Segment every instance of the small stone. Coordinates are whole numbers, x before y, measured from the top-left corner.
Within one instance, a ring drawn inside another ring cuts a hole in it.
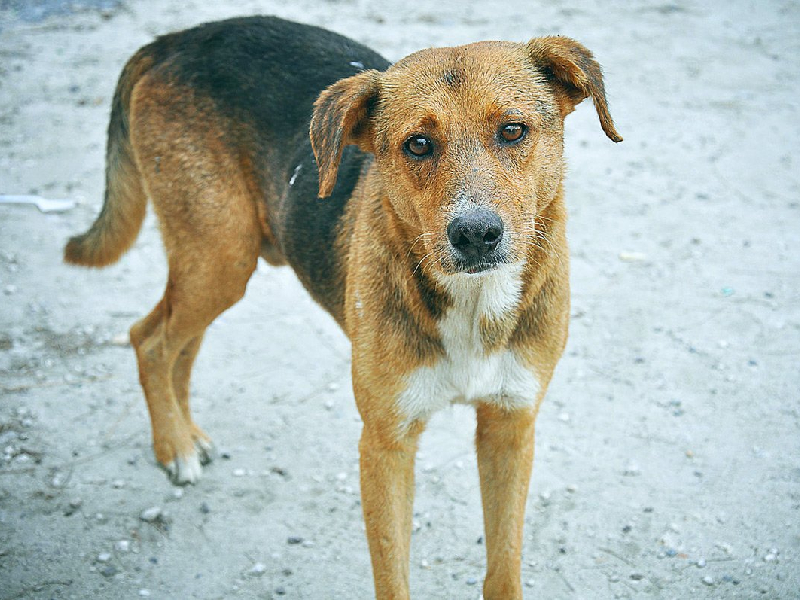
[[[233,475],[236,477],[241,477],[246,475],[246,470],[242,468],[238,468],[233,471]]]
[[[129,335],[126,333],[120,333],[113,336],[110,340],[110,344],[114,346],[124,347],[130,345]]]
[[[6,285],[4,289],[4,293],[7,295],[11,295],[15,294],[18,290],[17,286],[13,285]]]
[[[126,553],[130,551],[130,541],[126,540],[122,540],[115,542],[114,547],[116,551],[122,553]]]
[[[706,565],[706,560],[703,558],[701,558],[697,560],[696,565],[699,568],[704,568]]]
[[[283,586],[279,586],[275,588],[275,594],[281,596],[285,595],[286,594],[286,590]]]
[[[643,262],[647,260],[647,255],[643,253],[639,252],[623,252],[625,251],[619,253],[619,259],[624,262],[634,263],[637,262]]]
[[[159,519],[162,515],[162,508],[155,506],[150,508],[143,510],[140,515],[140,519],[145,522],[151,523]]]
[[[287,539],[287,543],[290,545],[297,545],[302,544],[304,540],[302,537],[296,536],[291,536]]]
[[[340,389],[340,384],[335,382],[331,382],[327,387],[328,391],[330,392],[334,392]]]
[[[202,514],[208,514],[212,511],[211,510],[209,506],[206,502],[202,502],[199,509]]]
[[[534,579],[530,579],[525,582],[526,587],[533,588],[535,585],[535,581]]]
[[[575,493],[577,490],[578,489],[576,485],[572,484],[571,484],[566,487],[566,491],[570,493]]]
[[[473,586],[477,584],[478,582],[477,578],[473,577],[470,577],[466,579],[465,583],[470,586]]]
[[[177,500],[181,499],[184,495],[184,490],[180,488],[178,488],[172,491],[172,495],[173,499]]]
[[[620,579],[618,575],[617,574],[613,574],[609,576],[609,582],[614,583],[619,582]]]
[[[140,589],[138,593],[140,597],[149,597],[151,596],[151,592],[147,589]]]
[[[124,480],[120,479],[117,479],[112,482],[112,487],[116,489],[120,489],[124,488],[126,484]]]
[[[623,475],[631,477],[633,476],[637,476],[641,474],[641,470],[637,463],[633,461],[629,461],[623,471]]]
[[[113,577],[115,575],[119,572],[117,568],[113,565],[107,565],[100,570],[101,575],[107,578]]]
[[[304,540],[301,545],[306,548],[314,547],[315,545],[315,543],[311,540]]]
[[[704,585],[710,586],[714,585],[714,581],[713,577],[709,576],[702,577],[702,581]]]
[[[634,581],[640,581],[644,579],[644,575],[639,573],[633,573],[630,575],[630,579]]]
[[[262,563],[258,562],[248,571],[248,575],[259,577],[263,575],[266,571],[266,565]]]

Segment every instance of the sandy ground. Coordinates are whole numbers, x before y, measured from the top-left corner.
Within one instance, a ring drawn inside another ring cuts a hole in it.
[[[59,261],[64,240],[92,222],[102,198],[104,137],[114,82],[127,56],[156,35],[218,17],[264,12],[317,24],[354,36],[394,60],[420,47],[563,33],[585,42],[604,64],[612,113],[626,142],[615,146],[603,136],[589,103],[569,118],[567,130],[569,231],[573,260],[573,316],[570,342],[539,417],[536,461],[527,511],[523,571],[526,598],[800,599],[800,166],[794,153],[800,134],[800,5],[796,2],[491,2],[242,1],[230,2],[100,2],[104,10],[62,11],[45,18],[0,1],[0,192],[75,199],[75,209],[47,215],[30,206],[0,207],[0,599],[99,598],[369,598],[372,585],[360,511],[357,472],[359,421],[350,392],[348,343],[329,317],[308,299],[289,270],[259,266],[245,299],[210,328],[194,378],[195,414],[223,451],[198,486],[178,489],[155,467],[133,353],[124,341],[128,326],[159,299],[165,280],[162,248],[151,218],[133,250],[117,265],[101,272],[67,267]],[[423,439],[419,460],[411,578],[415,598],[478,599],[485,562],[470,409],[460,407],[437,415]]]

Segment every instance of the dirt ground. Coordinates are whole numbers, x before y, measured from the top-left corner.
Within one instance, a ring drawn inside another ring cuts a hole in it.
[[[571,339],[538,420],[537,454],[526,518],[523,577],[526,598],[798,599],[800,594],[800,166],[794,154],[800,134],[800,4],[795,1],[500,2],[320,0],[0,2],[0,194],[35,194],[78,202],[64,213],[42,213],[33,206],[0,204],[0,599],[369,598],[373,592],[359,503],[357,451],[360,424],[349,387],[349,344],[330,318],[309,300],[290,271],[260,265],[244,300],[211,326],[192,385],[197,420],[215,439],[221,454],[196,487],[174,488],[153,462],[147,417],[126,329],[160,298],[166,276],[156,224],[149,217],[138,242],[119,264],[100,272],[61,265],[62,243],[91,222],[101,206],[105,127],[116,77],[129,54],[158,34],[231,15],[269,13],[331,28],[372,46],[393,61],[421,47],[560,33],[582,40],[603,62],[612,114],[625,141],[615,146],[604,137],[588,102],[568,119],[567,142],[573,299]],[[411,575],[414,598],[478,599],[485,564],[471,409],[455,408],[435,416],[419,451]]]

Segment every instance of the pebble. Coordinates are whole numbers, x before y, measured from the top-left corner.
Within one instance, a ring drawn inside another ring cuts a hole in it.
[[[112,487],[116,489],[120,489],[124,488],[126,484],[124,480],[120,479],[119,479],[112,481]]]
[[[286,589],[282,586],[277,586],[279,587],[275,588],[275,594],[278,595],[282,596],[286,594]]]
[[[104,567],[104,568],[100,570],[101,575],[108,578],[112,577],[119,572],[117,568],[113,565],[108,565]]]
[[[478,582],[477,578],[473,577],[470,577],[466,579],[465,583],[470,586],[476,585]]]
[[[265,573],[267,568],[265,564],[258,562],[248,571],[248,575],[259,577]]]
[[[130,345],[129,336],[127,333],[121,333],[113,336],[110,341],[111,345],[124,347]]]
[[[246,475],[246,470],[242,468],[238,468],[233,471],[233,475],[237,477],[241,477]]]
[[[714,581],[713,577],[709,576],[706,576],[702,578],[703,585],[704,584],[710,586],[714,585]]]
[[[704,558],[699,558],[701,559],[697,560],[696,565],[698,568],[704,568],[706,565],[706,561]]]
[[[640,581],[644,579],[644,575],[639,573],[633,573],[630,575],[630,579],[634,581]]]
[[[121,540],[114,543],[114,547],[117,552],[126,553],[130,551],[130,541],[126,540]]]
[[[632,263],[639,262],[643,262],[647,260],[647,255],[643,253],[639,252],[626,252],[624,251],[619,253],[619,259],[624,262],[628,262]]]
[[[302,537],[296,536],[292,536],[288,537],[287,542],[290,545],[295,545],[302,544],[304,540]]]
[[[111,559],[112,558],[111,554],[107,552],[102,552],[104,553],[100,553],[97,557],[97,561],[101,563],[108,563]]]
[[[629,461],[626,465],[623,471],[623,476],[637,476],[641,474],[641,470],[637,463],[633,461]]]
[[[147,589],[140,589],[138,593],[139,596],[142,597],[149,597],[151,596],[151,592]]]
[[[159,519],[162,515],[162,510],[159,506],[156,506],[143,510],[140,515],[140,519],[145,522],[151,523]]]
[[[173,490],[172,495],[173,499],[178,500],[182,498],[184,494],[184,490],[180,488]]]
[[[534,579],[530,579],[526,581],[525,585],[530,588],[533,588],[535,585],[535,581]]]
[[[76,512],[80,509],[83,503],[82,499],[77,498],[70,501],[67,509],[64,514],[66,516],[70,516]]]
[[[206,502],[202,502],[199,509],[202,514],[208,514],[212,511],[211,510],[209,506]]]
[[[11,295],[15,294],[18,290],[17,286],[13,285],[9,284],[11,285],[7,285],[4,289],[4,293],[7,295]]]

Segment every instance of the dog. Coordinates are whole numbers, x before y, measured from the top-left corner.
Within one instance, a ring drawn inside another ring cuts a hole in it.
[[[192,419],[189,402],[189,375],[205,331],[215,318],[242,298],[259,256],[272,265],[290,265],[313,298],[332,315],[351,341],[353,393],[364,424],[359,446],[362,502],[377,599],[408,599],[415,455],[419,437],[432,413],[457,401],[476,406],[476,444],[484,517],[487,563],[483,592],[486,600],[522,599],[520,572],[523,518],[533,460],[535,417],[566,342],[570,307],[563,154],[564,118],[586,97],[593,101],[603,131],[614,142],[622,141],[609,113],[600,66],[588,49],[567,37],[539,37],[526,43],[482,42],[458,47],[421,50],[393,64],[365,46],[323,29],[270,17],[247,17],[205,24],[161,37],[140,49],[123,68],[112,103],[106,155],[106,187],[103,209],[87,233],[71,238],[64,249],[67,263],[99,267],[116,262],[137,238],[149,197],[159,223],[169,267],[165,293],[153,310],[129,330],[151,419],[154,454],[176,484],[196,483],[213,452],[210,438]]]

